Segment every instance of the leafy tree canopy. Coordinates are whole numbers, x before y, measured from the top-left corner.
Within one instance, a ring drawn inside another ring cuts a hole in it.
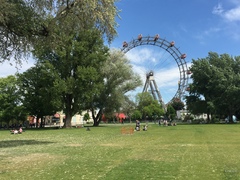
[[[100,66],[100,73],[102,80],[102,84],[99,95],[92,94],[93,101],[90,106],[93,112],[97,109],[98,113],[95,117],[94,112],[93,114],[95,127],[100,123],[102,113],[107,114],[113,114],[113,112],[119,111],[123,106],[124,102],[128,99],[126,96],[127,92],[129,92],[133,90],[137,87],[142,84],[140,77],[135,73],[133,71],[130,62],[122,52],[118,50],[111,50],[109,56],[105,62]]]
[[[115,21],[115,17],[118,16],[119,11],[115,5],[116,0],[47,0],[49,1],[43,0],[0,0],[1,7],[0,12],[0,61],[4,61],[13,57],[21,64],[22,57],[25,57],[36,45],[41,46],[48,44],[53,48],[65,44],[66,37],[72,34],[75,34],[85,29],[85,30],[94,27],[98,29],[101,35],[105,36],[109,42],[113,39],[116,34],[116,30],[115,29],[117,25]]]
[[[179,98],[174,98],[169,104],[176,110],[174,111],[183,110],[185,105],[184,104]]]
[[[151,94],[147,92],[145,92],[137,94],[136,99],[137,105],[137,109],[141,112],[143,117],[141,118],[145,118],[147,117],[151,119],[155,117],[160,117],[164,115],[165,114],[164,110],[161,105],[162,104],[159,104],[157,100],[153,100],[155,99],[151,96]]]
[[[11,120],[13,122],[14,120],[18,121],[19,120],[24,120],[25,117],[26,119],[26,111],[22,105],[21,104],[21,97],[18,91],[19,88],[18,87],[17,78],[14,76],[9,76],[5,78],[0,78],[0,118],[1,122],[4,122],[8,124]]]
[[[43,64],[45,73],[54,78],[53,86],[57,91],[57,97],[61,97],[62,101],[64,113],[66,114],[65,123],[65,127],[71,127],[71,119],[74,114],[79,113],[83,110],[85,110],[92,100],[92,95],[98,96],[100,93],[101,86],[103,86],[103,81],[102,77],[100,73],[100,68],[106,60],[108,56],[108,48],[104,46],[103,41],[99,34],[99,31],[93,28],[94,29],[84,30],[77,34],[70,36],[68,41],[65,46],[60,46],[53,50],[48,47],[36,49],[34,53],[39,59],[38,61]]]
[[[192,78],[193,82],[190,87],[191,87],[190,92],[190,96],[195,96],[202,99],[206,101],[207,108],[208,112],[213,112],[213,108],[215,108],[215,111],[221,112],[227,114],[231,117],[239,109],[239,105],[240,101],[238,97],[240,92],[240,56],[234,57],[229,56],[231,55],[225,54],[219,55],[213,52],[208,53],[208,57],[196,60],[193,60],[193,64],[191,68],[192,74]]]

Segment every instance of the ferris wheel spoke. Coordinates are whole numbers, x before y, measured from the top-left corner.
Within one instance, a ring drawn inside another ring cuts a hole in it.
[[[143,89],[145,91],[151,91],[155,99],[157,99],[164,107],[165,105],[163,102],[164,100],[171,101],[176,97],[180,99],[183,98],[188,81],[187,64],[185,60],[187,54],[182,54],[176,46],[174,41],[167,41],[166,39],[162,39],[159,35],[153,36],[148,36],[144,37],[140,34],[137,38],[129,42],[124,42],[121,50],[126,54],[131,50],[139,50],[134,54],[138,56],[133,59],[132,63],[134,67],[135,71],[137,71],[144,80],[145,77],[145,85]],[[149,55],[151,51],[141,48],[146,46],[150,46],[155,47],[158,49],[156,52],[157,57],[153,57],[151,56],[153,53]],[[157,94],[153,94],[154,91]]]

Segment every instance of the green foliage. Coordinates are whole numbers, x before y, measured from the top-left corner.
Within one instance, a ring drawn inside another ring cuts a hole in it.
[[[154,100],[150,93],[146,92],[141,93],[137,94],[136,98],[136,102],[138,105],[138,109],[142,109],[146,106],[150,105]]]
[[[29,69],[25,72],[21,74],[18,74],[19,93],[21,94],[22,99],[22,103],[29,113],[29,115],[35,115],[39,118],[41,118],[46,115],[51,115],[55,113],[57,111],[62,109],[62,106],[58,91],[54,86],[54,76],[50,76],[52,75],[48,73],[46,73],[45,68],[43,65],[37,64],[36,66]]]
[[[114,18],[118,15],[118,11],[115,5],[115,0],[82,0],[60,1],[54,0],[46,1],[38,0],[40,1],[32,0],[28,1],[22,0],[17,1],[3,1],[1,5],[4,7],[0,10],[1,44],[2,44],[0,57],[4,59],[9,58],[13,56],[21,62],[21,56],[33,49],[33,53],[40,63],[44,64],[45,69],[44,73],[50,75],[55,79],[52,86],[59,91],[54,90],[55,95],[62,98],[63,107],[66,114],[66,119],[65,126],[71,127],[71,116],[80,110],[87,107],[93,99],[93,95],[99,96],[99,91],[103,85],[103,79],[99,78],[99,70],[106,58],[108,49],[103,44],[103,36],[110,42],[116,34],[115,26],[117,25]],[[126,92],[129,88],[125,88]]]
[[[70,38],[73,34],[77,34],[93,27],[99,30],[100,35],[107,38],[110,43],[117,33],[115,29],[117,25],[115,19],[119,12],[115,4],[116,0],[71,0],[67,1],[51,0],[46,1],[42,0],[27,0],[7,1],[1,0],[0,19],[0,26],[1,30],[0,33],[1,41],[0,54],[1,62],[14,56],[17,62],[21,63],[22,59],[20,59],[32,50],[41,47],[48,46],[54,49],[60,46],[68,45],[69,44],[64,42]]]
[[[21,105],[21,97],[18,90],[19,89],[17,81],[17,78],[14,76],[9,76],[5,78],[0,78],[0,118],[1,122],[6,122],[4,123],[8,124],[12,121],[13,122],[19,121],[19,120],[23,122],[25,119],[26,121],[26,112],[25,108]]]
[[[89,113],[85,113],[83,118],[86,122],[87,121],[91,118],[90,117]]]
[[[238,109],[239,111],[239,106],[240,100],[237,98],[240,92],[240,69],[238,68],[240,64],[240,56],[234,57],[229,56],[231,55],[225,54],[219,55],[216,53],[210,52],[208,57],[196,60],[193,60],[193,64],[191,68],[192,76],[193,83],[191,85],[190,96],[194,96],[199,99],[203,98],[206,102],[207,109],[208,113],[212,113],[217,112],[227,115],[227,114],[231,117]]]
[[[175,119],[176,115],[176,112],[174,108],[169,104],[167,107],[167,111],[166,115],[172,120]]]
[[[138,116],[134,115],[135,113],[136,105],[134,101],[133,103],[133,99],[132,101],[128,96],[125,96],[125,100],[123,102],[121,106],[121,112],[122,112],[128,116],[131,122],[131,119],[136,120],[136,119],[140,119],[142,116],[143,115]]]
[[[143,119],[142,118],[142,114],[139,110],[135,110],[132,115],[132,119],[135,120]]]
[[[66,115],[65,127],[71,127],[71,120],[72,116],[82,110],[89,109],[89,104],[93,103],[93,96],[99,96],[101,88],[103,87],[103,80],[101,76],[100,70],[100,66],[105,62],[108,56],[108,48],[104,46],[103,41],[99,34],[99,31],[95,29],[88,29],[90,30],[85,30],[78,33],[73,36],[69,36],[65,46],[59,46],[53,50],[46,46],[44,50],[42,47],[40,47],[34,51],[34,55],[39,58],[39,63],[43,64],[43,72],[49,76],[54,78],[53,84],[53,88],[57,90],[58,97],[60,97],[62,101],[63,109]]]
[[[97,108],[99,110],[97,115],[93,117],[94,121],[94,125],[97,126],[102,118],[101,113],[108,115],[120,110],[123,105],[126,101],[130,102],[127,96],[126,98],[126,93],[133,90],[140,85],[141,85],[141,81],[139,76],[135,73],[133,71],[129,61],[126,57],[121,51],[117,50],[112,50],[109,55],[106,61],[99,66],[100,70],[100,74],[102,82],[102,86],[98,88],[101,92],[98,94],[92,94],[93,102],[89,105],[94,112]]]
[[[170,102],[171,106],[176,110],[174,111],[183,110],[185,105],[184,104],[180,99],[176,98],[174,99]]]
[[[1,41],[0,39],[1,44],[0,49],[0,62],[4,61],[9,58],[13,56],[19,64],[22,60],[21,58],[26,55],[27,51],[29,53],[31,48],[30,43],[33,39],[32,38],[37,35],[43,35],[43,28],[40,26],[44,24],[43,21],[44,19],[38,14],[36,10],[23,0],[19,0],[15,1],[1,1],[0,18],[0,25],[1,29],[0,33]]]
[[[163,116],[165,113],[162,107],[158,102],[157,100],[154,100],[150,93],[146,92],[141,93],[137,94],[136,99],[137,104],[137,108],[141,113],[142,111],[142,118],[146,119],[147,116],[148,118],[149,119],[154,119],[156,116],[159,117]]]
[[[207,101],[203,100],[200,99],[195,96],[191,95],[192,96],[188,96],[187,95],[186,100],[188,106],[188,110],[193,114],[209,113],[208,112],[207,106],[208,107]]]

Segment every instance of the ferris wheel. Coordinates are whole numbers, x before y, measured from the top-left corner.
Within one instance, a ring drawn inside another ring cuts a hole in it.
[[[145,83],[142,92],[150,92],[155,100],[158,100],[166,112],[166,101],[162,95],[164,93],[168,92],[172,92],[168,100],[170,102],[176,99],[179,100],[183,100],[185,93],[188,89],[188,80],[191,73],[188,69],[187,64],[185,60],[186,58],[186,54],[180,52],[179,48],[176,47],[174,41],[168,41],[165,39],[161,38],[158,34],[154,36],[142,36],[141,34],[136,38],[129,42],[124,41],[122,47],[121,51],[127,55],[130,50],[133,51],[136,49],[135,53],[140,54],[139,57],[141,59],[147,51],[138,48],[142,47],[147,46],[155,47],[157,52],[157,57],[153,58],[151,55],[146,56],[147,60],[143,61],[139,60],[140,66],[142,62],[142,71],[145,75]],[[159,88],[160,86],[164,88],[164,83],[167,84],[166,79],[170,79],[162,73],[167,73],[172,74],[176,74],[177,78],[175,77],[175,82],[174,88],[170,89]]]

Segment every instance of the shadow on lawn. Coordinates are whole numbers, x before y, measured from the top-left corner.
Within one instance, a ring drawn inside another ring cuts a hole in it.
[[[5,148],[14,147],[26,145],[39,145],[46,144],[55,143],[53,142],[45,141],[29,140],[8,140],[4,141],[0,141],[0,148]]]

